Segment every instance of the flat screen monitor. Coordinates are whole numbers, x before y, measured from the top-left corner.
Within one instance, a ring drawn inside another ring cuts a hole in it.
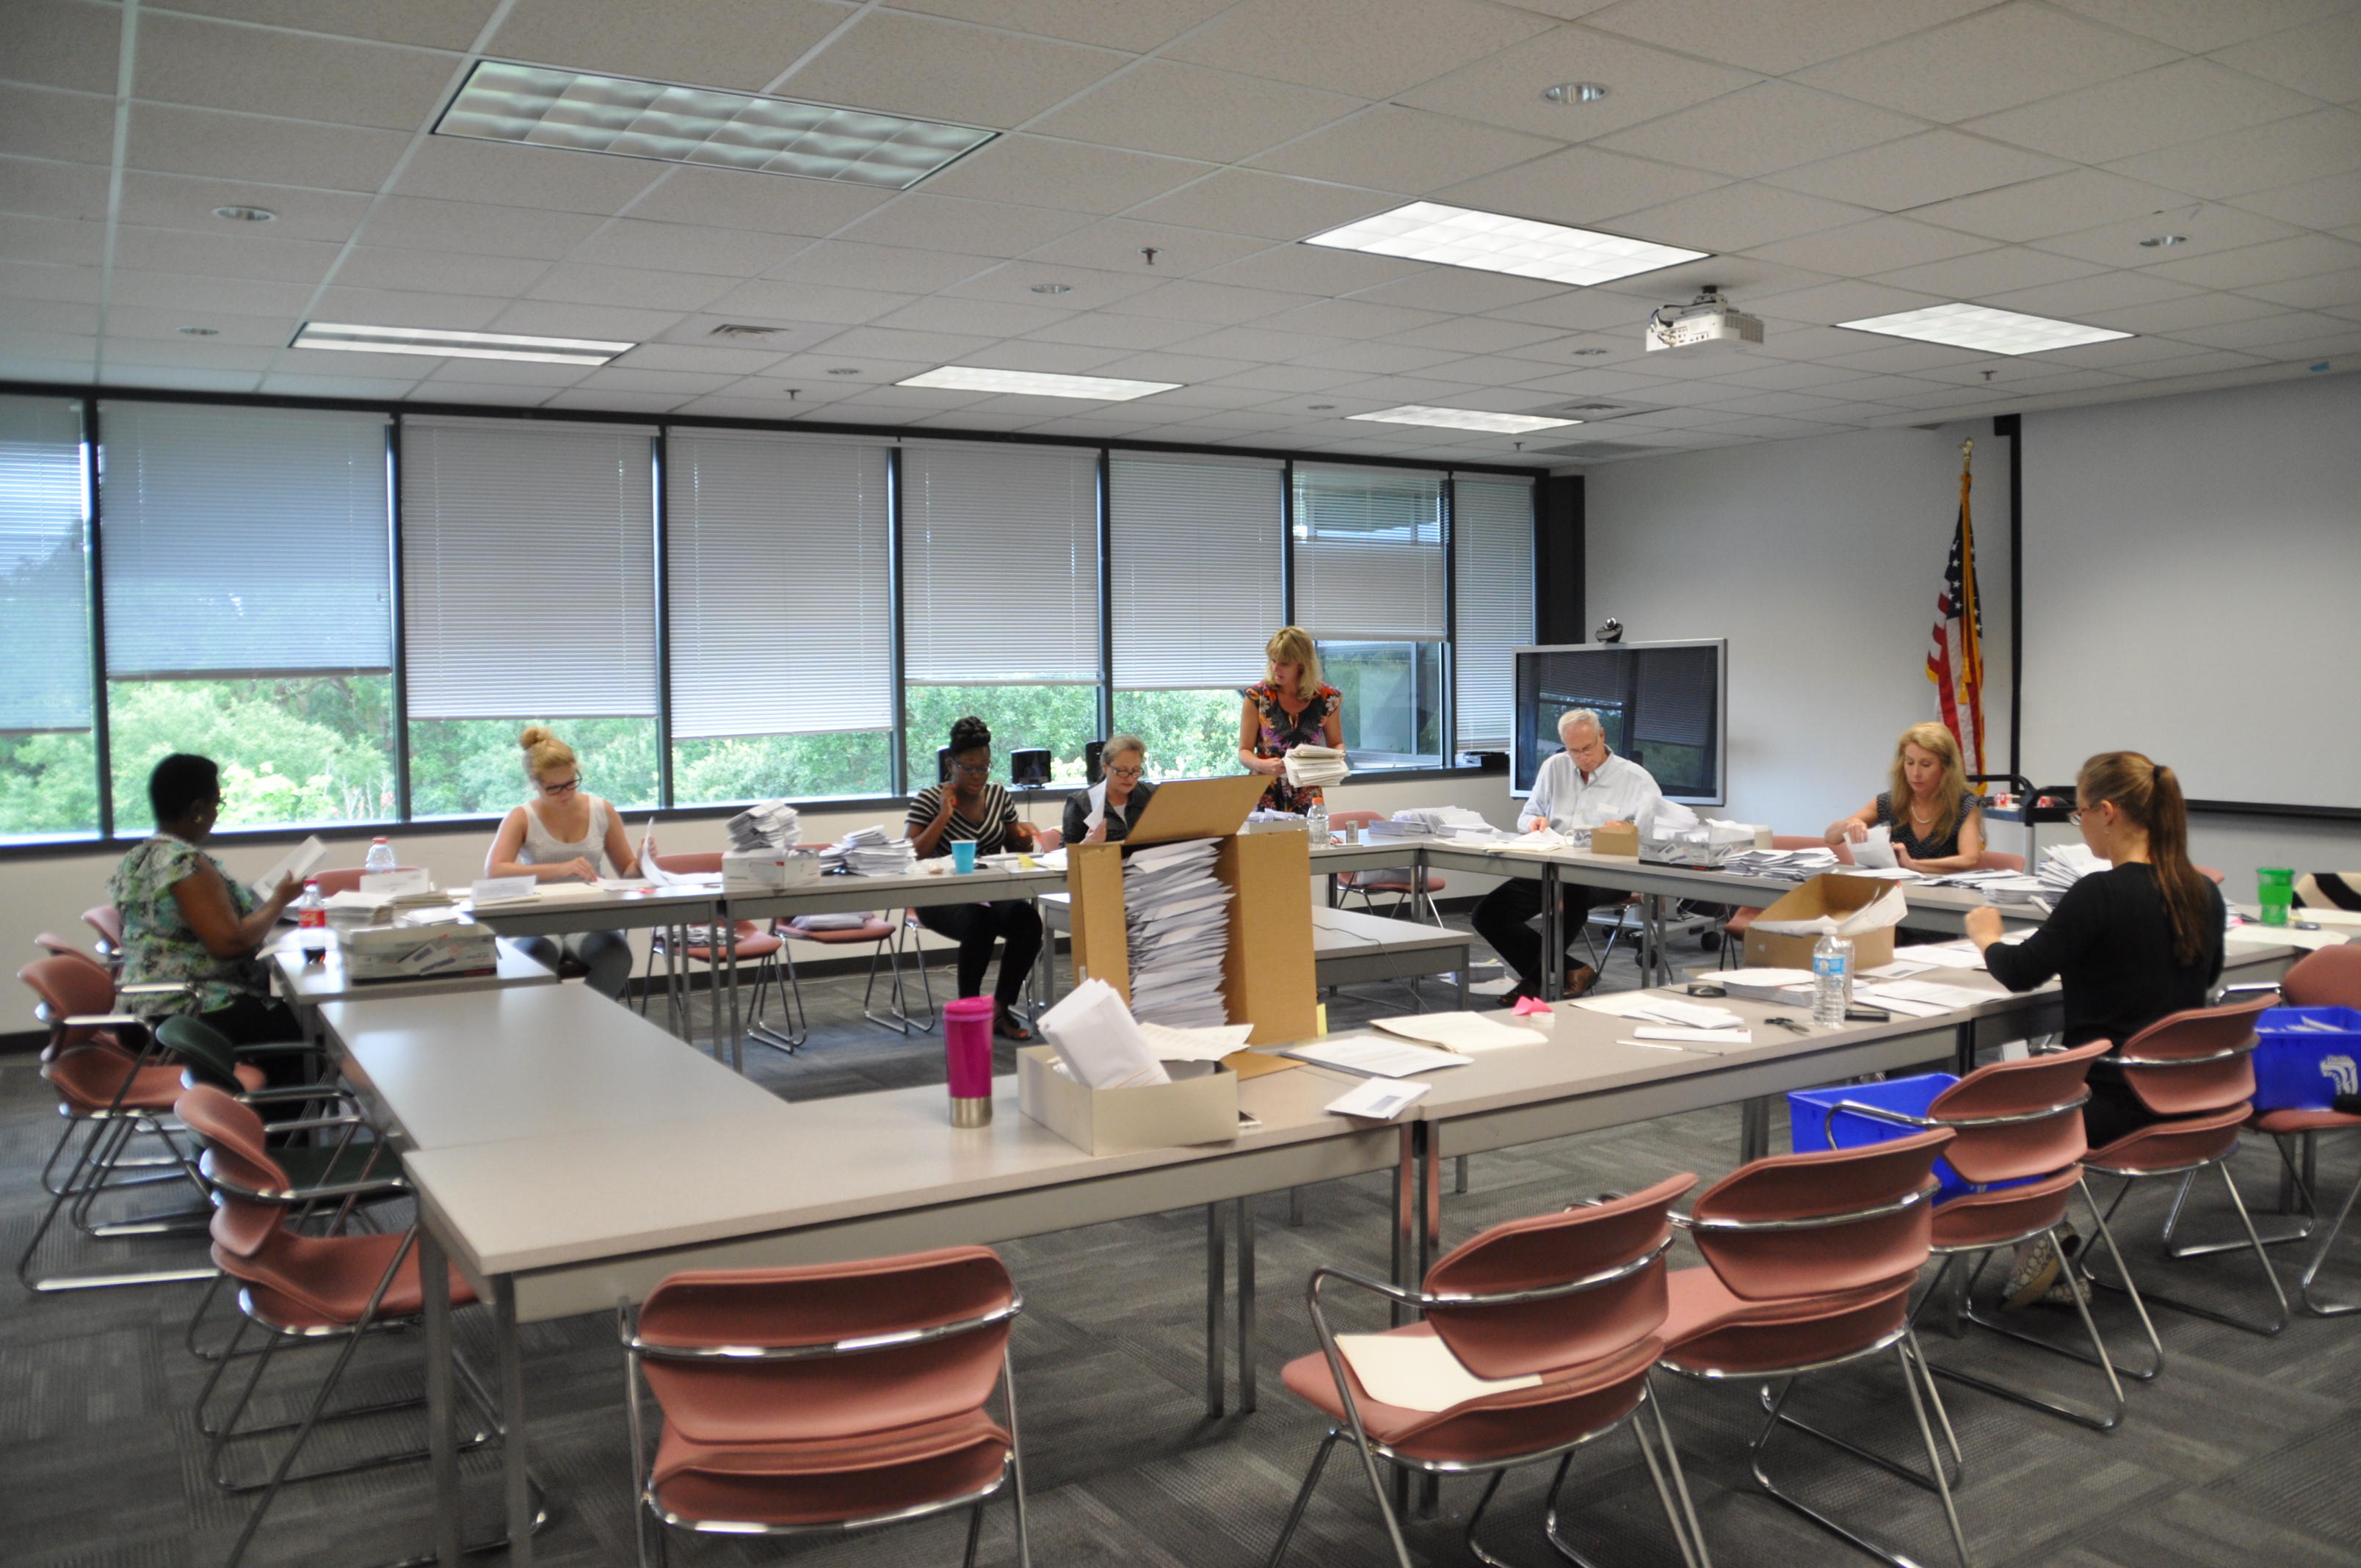
[[[1562,749],[1556,728],[1560,715],[1576,708],[1597,710],[1610,748],[1648,769],[1670,801],[1716,806],[1725,802],[1726,639],[1609,644],[1592,643],[1523,648],[1515,651],[1515,722],[1511,784],[1514,796],[1528,796],[1543,761]]]

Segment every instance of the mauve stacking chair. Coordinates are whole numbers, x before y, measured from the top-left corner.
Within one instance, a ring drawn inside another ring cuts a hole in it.
[[[1753,1478],[1772,1498],[1855,1546],[1902,1568],[1910,1561],[1774,1484],[1763,1466],[1770,1440],[1784,1426],[1806,1431],[1938,1495],[1961,1568],[1971,1562],[1927,1409],[1930,1401],[1950,1434],[1931,1377],[1925,1377],[1909,1318],[1910,1297],[1931,1245],[1937,1185],[1931,1168],[1956,1135],[1946,1128],[1851,1149],[1769,1157],[1743,1167],[1699,1196],[1690,1214],[1671,1217],[1694,1238],[1708,1266],[1671,1273],[1663,1367],[1698,1381],[1762,1386],[1767,1419],[1750,1446]],[[1800,1377],[1864,1359],[1893,1349],[1927,1457],[1929,1475],[1795,1420],[1784,1409]]]
[[[2140,1180],[2183,1178],[2163,1227],[2162,1239],[2171,1242],[2195,1174],[2210,1168],[2218,1171],[2246,1238],[2222,1250],[2251,1250],[2267,1279],[2279,1311],[2273,1320],[2259,1323],[2204,1305],[2147,1290],[2146,1299],[2268,1337],[2282,1331],[2290,1310],[2275,1269],[2227,1167],[2252,1111],[2257,1019],[2274,1001],[2268,995],[2233,1005],[2187,1010],[2168,1015],[2099,1059],[2121,1067],[2133,1091],[2150,1113],[2161,1118],[2086,1155],[2085,1170],[2120,1178],[2124,1183],[2099,1219],[2113,1252],[2113,1238],[2103,1226]],[[2091,1272],[2091,1249],[2085,1248],[2075,1266],[2083,1277],[2110,1290],[2130,1288],[2128,1275],[2111,1280]]]
[[[774,922],[768,929],[752,919],[735,922],[730,951],[717,938],[716,927],[686,927],[680,955],[689,965],[703,964],[718,987],[724,963],[751,962],[754,968],[754,983],[746,1031],[750,1038],[793,1055],[806,1041],[808,1030],[792,958]],[[674,875],[719,876],[723,869],[720,851],[650,856],[657,868]],[[767,999],[774,987],[786,999],[787,1016],[785,1029],[772,1024],[766,1014]],[[657,953],[671,954],[671,933],[661,927],[652,934],[648,968],[651,980]],[[682,998],[675,992],[669,997],[675,1011],[676,1031],[685,1032]],[[643,984],[642,1012],[646,1010],[646,988]]]
[[[96,951],[101,962],[112,970],[120,970],[125,956],[125,940],[120,911],[111,905],[102,905],[82,911],[82,919],[97,936]]]
[[[639,1561],[649,1563],[647,1515],[669,1528],[728,1535],[839,1535],[969,1509],[965,1563],[973,1568],[987,1501],[1005,1491],[1013,1501],[1019,1568],[1030,1563],[1008,1335],[1023,1301],[997,1255],[983,1246],[961,1246],[876,1260],[786,1268],[681,1272],[660,1281],[636,1313],[620,1302],[617,1324],[624,1351]],[[642,1377],[664,1418],[653,1456],[645,1447]],[[1005,1418],[995,1421],[988,1406],[997,1387]],[[656,1557],[663,1558],[667,1531],[658,1530]]]
[[[1672,1242],[1669,1206],[1695,1186],[1696,1177],[1684,1173],[1639,1193],[1494,1226],[1436,1262],[1416,1291],[1327,1266],[1312,1274],[1306,1294],[1322,1350],[1289,1363],[1282,1374],[1286,1387],[1326,1416],[1330,1423],[1268,1561],[1277,1568],[1300,1522],[1334,1445],[1345,1442],[1357,1455],[1400,1568],[1412,1563],[1379,1466],[1430,1475],[1485,1474],[1490,1477],[1465,1528],[1467,1549],[1485,1563],[1497,1563],[1475,1540],[1483,1517],[1509,1469],[1556,1460],[1543,1528],[1554,1549],[1579,1564],[1585,1561],[1559,1534],[1557,1500],[1577,1449],[1627,1426],[1641,1450],[1685,1563],[1711,1568],[1668,1431],[1655,1409],[1661,1463],[1639,1417],[1652,1400],[1650,1372],[1664,1346],[1659,1332],[1667,1315],[1664,1255]],[[1373,1398],[1339,1345],[1323,1293],[1331,1283],[1353,1287],[1427,1315],[1383,1337],[1440,1340],[1466,1372],[1487,1381],[1537,1376],[1535,1385],[1479,1395],[1437,1411],[1402,1408]]]
[[[1415,865],[1337,873],[1336,881],[1340,893],[1359,894],[1366,911],[1376,914],[1374,896],[1383,894],[1394,900],[1389,915],[1398,918],[1407,906],[1412,918],[1422,918],[1438,926],[1444,924],[1433,902],[1433,895],[1444,890],[1445,881],[1440,874],[1422,872]],[[1349,826],[1366,827],[1387,818],[1384,813],[1373,810],[1344,810],[1330,814],[1330,827],[1340,830]]]

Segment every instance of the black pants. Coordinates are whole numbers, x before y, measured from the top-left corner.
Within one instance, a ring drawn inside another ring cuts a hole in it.
[[[1529,923],[1543,912],[1543,884],[1536,879],[1513,879],[1503,883],[1479,901],[1471,918],[1475,929],[1517,973],[1519,983],[1528,991],[1538,992],[1543,959],[1539,933]],[[1629,894],[1618,890],[1561,885],[1561,908],[1565,917],[1579,921],[1591,908],[1622,904]]]
[[[1043,928],[1037,906],[1029,900],[1006,900],[977,905],[923,906],[915,911],[922,927],[959,942],[958,994],[962,998],[979,995],[996,940],[1006,943],[994,997],[1003,1007],[1013,1003],[1021,993],[1042,945]]]
[[[238,1047],[283,1043],[301,1043],[304,1038],[299,1021],[286,1002],[246,993],[226,1007],[195,1014],[199,1020]],[[299,1051],[269,1052],[250,1058],[264,1072],[268,1087],[301,1086],[313,1080],[306,1056]]]

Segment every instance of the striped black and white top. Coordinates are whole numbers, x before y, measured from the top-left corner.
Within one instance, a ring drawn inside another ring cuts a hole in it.
[[[936,845],[934,858],[950,857],[953,841],[972,839],[976,841],[979,854],[1000,853],[1007,849],[1007,833],[1018,819],[1005,785],[988,781],[970,817],[959,808],[954,795],[952,817]],[[934,822],[943,805],[947,785],[936,784],[920,791],[913,800],[906,820],[906,831],[913,839]]]

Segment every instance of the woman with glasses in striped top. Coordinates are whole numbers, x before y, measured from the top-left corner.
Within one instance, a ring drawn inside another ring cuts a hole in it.
[[[1005,787],[991,780],[992,735],[983,719],[971,715],[955,720],[950,739],[950,780],[922,790],[912,799],[906,829],[918,860],[950,856],[952,843],[972,839],[979,856],[1035,847],[1033,829],[1018,818]],[[926,906],[914,911],[922,927],[959,943],[957,993],[963,998],[980,995],[995,941],[1006,944],[994,992],[994,1034],[1002,1038],[1027,1043],[1033,1037],[1012,1010],[1041,948],[1042,927],[1038,909],[1030,899],[1010,899],[967,905]]]

